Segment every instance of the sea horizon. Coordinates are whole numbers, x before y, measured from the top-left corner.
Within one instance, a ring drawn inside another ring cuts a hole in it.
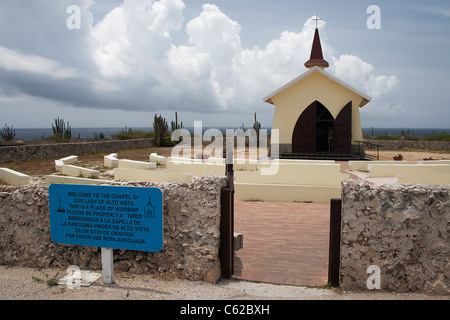
[[[81,127],[77,128],[71,127],[72,138],[88,139],[92,139],[102,133],[105,138],[110,138],[113,134],[121,132],[124,130],[132,129],[134,131],[140,130],[141,131],[148,132],[153,131],[153,127]],[[408,128],[404,127],[400,128],[381,128],[371,127],[369,128],[362,128],[363,135],[371,135],[376,136],[388,134],[393,135],[401,135],[402,131],[407,132],[411,136],[423,137],[433,134],[439,134],[445,132],[450,132],[450,128]],[[52,128],[14,128],[16,135],[15,140],[27,141],[38,140],[43,138],[47,138],[53,135],[53,131]],[[239,127],[202,127],[203,133],[209,129],[219,129],[224,135],[227,129],[239,129]],[[194,133],[194,127],[185,127],[189,132]],[[261,129],[266,129],[269,136],[272,128],[265,127]],[[246,127],[245,130],[249,129],[251,127]]]

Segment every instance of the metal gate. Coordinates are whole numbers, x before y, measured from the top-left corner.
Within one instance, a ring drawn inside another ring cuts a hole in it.
[[[234,191],[235,193],[234,184],[234,176],[233,163],[229,164],[226,164],[226,175],[228,179],[227,186],[223,187],[221,191],[221,225],[220,229],[221,235],[220,257],[221,261],[221,278],[228,279],[232,278],[234,271]]]
[[[234,175],[233,164],[226,164],[226,175],[228,179],[227,186],[223,187],[221,191],[221,245],[220,249],[221,271],[221,277],[225,279],[232,279],[234,272],[234,195],[235,191],[234,186]],[[331,199],[330,208],[330,224],[329,247],[328,279],[328,283],[335,287],[339,286],[340,249],[341,214],[341,199]]]

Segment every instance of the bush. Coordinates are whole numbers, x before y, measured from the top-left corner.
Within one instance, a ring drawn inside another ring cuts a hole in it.
[[[372,138],[375,140],[397,140],[401,139],[401,137],[397,135],[394,135],[386,134],[384,135],[379,135]]]
[[[13,126],[10,127],[5,124],[5,126],[1,131],[0,129],[0,134],[4,141],[6,142],[10,142],[14,139],[16,134],[14,129]]]
[[[134,130],[130,129],[126,130],[128,129],[122,130],[123,131],[111,135],[111,138],[117,140],[141,139],[146,138],[153,138],[153,132],[146,132],[139,130]]]
[[[97,140],[101,139],[100,140],[106,139],[105,138],[105,136],[103,132],[98,133],[96,132],[93,133],[93,138]],[[80,139],[79,135],[78,136]]]
[[[173,147],[177,145],[179,143],[175,141],[172,141],[172,140],[165,138],[167,139],[163,139],[160,144],[161,147]]]
[[[450,134],[445,132],[440,134],[435,134],[422,138],[422,140],[427,141],[450,141]]]

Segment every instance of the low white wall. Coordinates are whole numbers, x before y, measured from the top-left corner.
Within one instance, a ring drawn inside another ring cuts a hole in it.
[[[118,162],[118,167],[121,168],[139,169],[144,170],[153,169],[157,168],[157,164],[152,162],[147,162],[130,160],[126,159],[119,159]]]
[[[68,174],[66,175],[77,177],[81,176],[87,178],[91,177],[96,178],[98,178],[100,174],[100,171],[96,170],[89,169],[81,167],[70,165],[63,165],[61,170],[63,174]]]
[[[273,175],[263,175],[258,171],[235,171],[236,183],[276,184],[299,185],[332,186],[340,186],[342,181],[349,178],[349,175],[340,173],[340,164],[290,164],[282,163],[278,165],[278,172]]]
[[[115,168],[114,171],[115,180],[122,181],[138,181],[161,182],[192,182],[193,175],[184,173],[163,171],[155,170],[146,170],[123,168]]]
[[[445,164],[450,165],[450,160],[428,160],[424,161],[418,161],[417,164]]]
[[[55,161],[55,168],[57,172],[62,172],[62,168],[64,165],[68,165],[74,163],[76,163],[78,160],[78,156],[74,155],[66,157],[56,160]]]
[[[76,163],[78,160],[78,156],[74,155],[73,155],[59,159],[61,161],[65,164],[69,164]]]
[[[412,173],[404,173],[399,175],[397,179],[399,184],[417,184],[446,185],[450,185],[450,173],[430,173],[419,175]]]
[[[418,164],[404,164],[400,165],[382,164],[372,164],[368,166],[369,172],[369,177],[394,177],[398,175],[414,175],[418,177],[425,177],[429,174],[445,174],[450,173],[450,166],[443,164],[422,165]]]
[[[328,203],[331,198],[340,197],[340,187],[342,181],[349,178],[349,174],[340,173],[340,165],[333,161],[295,160],[282,160],[276,164],[272,162],[240,159],[234,159],[235,186],[236,190],[235,194],[236,200],[289,201]],[[175,157],[170,157],[167,163],[167,170],[143,170],[123,168],[120,164],[114,171],[116,180],[125,181],[151,181],[155,182],[172,181],[190,182],[194,176],[217,175],[221,176],[226,173],[225,158],[218,158],[200,159],[190,159]],[[274,169],[274,174],[266,174],[269,168]]]
[[[159,155],[155,153],[151,153],[149,157],[149,161],[151,162],[163,164],[167,163],[167,158],[163,156],[159,156]]]
[[[240,201],[257,201],[280,202],[304,202],[325,203],[329,203],[331,198],[339,198],[341,193],[341,188],[337,186],[325,186],[303,185],[271,184],[238,183],[235,183],[235,200]]]
[[[114,181],[97,179],[93,179],[74,177],[69,176],[51,175],[46,175],[45,177],[44,175],[45,182],[48,184],[69,184],[90,185],[112,184],[114,183]]]
[[[220,164],[200,163],[189,163],[174,161],[167,161],[167,170],[170,172],[186,173],[190,173],[196,175],[225,175],[225,165]]]
[[[30,182],[30,176],[14,170],[7,168],[0,168],[0,180],[7,184],[12,185],[22,185],[29,184]]]
[[[391,160],[393,161],[349,161],[349,170],[354,171],[360,171],[365,172],[369,171],[368,167],[369,165],[378,164],[388,164],[397,165],[406,164],[410,164],[410,162],[408,161],[397,161]]]
[[[106,156],[104,156],[104,166],[109,168],[113,168],[118,167],[118,157],[117,159],[118,154],[117,153],[113,153]]]

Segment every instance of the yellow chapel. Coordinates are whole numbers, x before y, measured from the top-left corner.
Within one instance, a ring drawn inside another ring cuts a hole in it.
[[[341,159],[344,155],[349,156],[364,153],[358,141],[363,141],[359,109],[366,105],[372,99],[324,70],[330,65],[323,58],[322,49],[318,30],[316,26],[310,58],[305,64],[307,71],[262,99],[275,106],[274,116],[272,129],[279,129],[279,142],[271,141],[271,149],[277,142],[279,150],[280,158],[294,158]]]

